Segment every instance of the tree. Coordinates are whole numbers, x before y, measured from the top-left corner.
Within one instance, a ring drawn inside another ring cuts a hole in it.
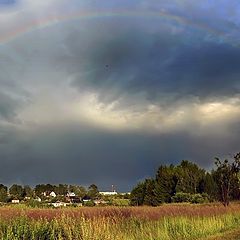
[[[203,186],[204,192],[208,194],[211,200],[217,200],[218,198],[218,187],[217,183],[215,179],[216,178],[215,175],[215,171],[210,172],[212,173],[206,173],[204,180]]]
[[[7,191],[7,187],[2,184],[0,184],[0,202],[7,202],[7,196],[8,198]]]
[[[58,195],[65,196],[67,194],[68,190],[68,185],[64,184],[59,184],[59,185],[55,187],[56,194]]]
[[[36,185],[34,190],[35,190],[36,197],[37,195],[38,197],[42,195],[45,190],[45,185],[43,184],[39,184],[37,185]]]
[[[99,194],[99,192],[98,188],[95,184],[91,184],[88,188],[88,190],[87,195],[92,199],[97,198]]]
[[[30,186],[26,185],[25,184],[23,191],[24,189],[24,196],[29,197],[33,197],[34,196],[34,192]]]
[[[35,186],[35,193],[37,196],[41,196],[44,192],[49,192],[49,193],[56,190],[57,187],[53,185],[49,184],[39,184]]]
[[[70,192],[74,192],[76,195],[77,196],[82,198],[83,197],[87,194],[87,191],[86,190],[83,186],[71,185],[70,184],[69,189]]]
[[[183,160],[180,165],[176,167],[176,173],[178,181],[176,188],[177,193],[178,192],[190,193],[194,194],[203,192],[202,186],[202,182],[204,178],[205,174],[205,170],[200,168],[199,167],[199,166],[194,163],[190,162],[186,160]]]
[[[146,184],[146,182],[140,182],[142,183],[138,183],[136,187],[131,191],[130,197],[130,201],[131,205],[138,206],[143,205],[145,196]]]
[[[155,189],[156,198],[158,202],[158,203],[171,202],[171,198],[176,192],[176,188],[178,180],[176,174],[175,169],[176,168],[172,165],[168,166],[160,166],[157,172],[156,178]]]
[[[145,182],[145,191],[143,204],[145,205],[156,206],[159,204],[158,201],[156,194],[155,188],[156,186],[156,181],[152,179],[146,179]]]
[[[219,191],[220,189],[221,200],[223,204],[225,207],[229,205],[229,200],[231,188],[234,181],[238,176],[240,169],[240,153],[237,153],[233,158],[232,164],[228,159],[226,159],[223,161],[222,162],[219,158],[215,158],[215,163],[217,167],[216,173],[218,181]]]
[[[22,186],[20,185],[14,184],[10,187],[9,192],[11,196],[11,197],[19,199],[22,199],[24,196],[24,190]]]

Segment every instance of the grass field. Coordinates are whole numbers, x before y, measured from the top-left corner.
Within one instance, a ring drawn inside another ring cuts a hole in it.
[[[207,239],[211,240],[234,239],[234,234],[238,237],[240,222],[240,204],[234,203],[228,209],[219,204],[199,205],[166,205],[154,208],[150,207],[128,207],[124,208],[110,207],[97,207],[89,208],[85,207],[79,208],[53,209],[32,209],[20,206],[0,207],[0,239],[7,240],[27,239],[47,239],[52,240],[59,239],[70,240],[74,239],[87,240],[158,240],[170,240]],[[224,237],[225,233],[229,235],[231,238]]]

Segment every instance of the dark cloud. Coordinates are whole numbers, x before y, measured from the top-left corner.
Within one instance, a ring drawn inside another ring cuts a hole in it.
[[[16,111],[18,104],[18,102],[10,97],[4,93],[0,92],[0,118],[7,120],[13,120],[16,115],[15,109]]]
[[[113,30],[112,23],[106,22],[104,26],[97,23],[90,25],[88,33],[82,38],[82,34],[76,35],[68,40],[66,44],[70,49],[73,56],[73,63],[70,68],[73,73],[77,73],[72,83],[76,87],[98,91],[102,101],[118,99],[120,95],[135,94],[139,92],[145,92],[147,97],[151,99],[155,97],[155,101],[162,101],[157,97],[163,93],[168,93],[179,98],[185,98],[188,96],[194,96],[205,99],[218,98],[224,96],[228,97],[238,93],[239,91],[238,81],[239,71],[238,63],[240,59],[240,49],[226,43],[222,43],[206,41],[204,37],[197,42],[189,42],[188,33],[187,31],[175,34],[161,28],[161,21],[158,22],[159,29],[157,33],[148,33],[147,29],[140,29],[134,24],[129,23],[126,27],[124,20],[119,20],[115,25]],[[93,36],[96,34],[95,29],[99,29],[98,37]]]
[[[53,127],[41,129],[33,134],[26,133],[23,135],[15,132],[14,137],[7,145],[0,145],[1,159],[2,167],[0,173],[1,177],[1,181],[10,183],[16,180],[21,183],[25,184],[30,183],[48,182],[55,183],[61,182],[82,184],[87,185],[93,183],[97,183],[101,189],[105,189],[110,188],[111,184],[116,184],[119,190],[127,191],[138,181],[145,177],[154,176],[156,170],[159,165],[172,163],[176,164],[183,159],[187,159],[196,162],[201,166],[210,169],[213,167],[213,161],[215,156],[223,156],[237,151],[238,146],[237,141],[240,131],[239,124],[237,128],[231,129],[224,139],[219,138],[222,134],[212,132],[210,136],[206,133],[199,136],[182,131],[172,134],[152,134],[137,131],[116,133],[118,132],[105,131],[86,126],[63,126],[60,128]]]

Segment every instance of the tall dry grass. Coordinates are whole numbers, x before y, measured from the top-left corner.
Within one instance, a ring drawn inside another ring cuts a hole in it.
[[[112,207],[101,208],[57,209],[24,209],[9,207],[4,207],[0,208],[0,239],[5,240],[15,240],[19,239],[28,240],[40,239],[51,240],[61,239],[68,240],[76,239],[85,240],[158,240],[174,240],[203,239],[220,232],[222,232],[233,229],[239,226],[240,222],[240,204],[232,204],[229,208],[225,208],[217,204],[215,205],[167,205],[155,208],[147,207],[120,208]]]

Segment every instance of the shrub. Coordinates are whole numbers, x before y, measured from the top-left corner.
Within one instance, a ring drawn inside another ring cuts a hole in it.
[[[209,198],[208,194],[205,193],[201,194],[193,194],[181,192],[176,193],[172,198],[171,197],[172,202],[177,203],[187,202],[192,203],[197,203],[195,204],[202,203],[207,203],[209,202]]]
[[[189,193],[180,192],[176,193],[171,199],[173,200],[171,201],[177,203],[186,202],[190,202],[191,200],[191,194]]]

